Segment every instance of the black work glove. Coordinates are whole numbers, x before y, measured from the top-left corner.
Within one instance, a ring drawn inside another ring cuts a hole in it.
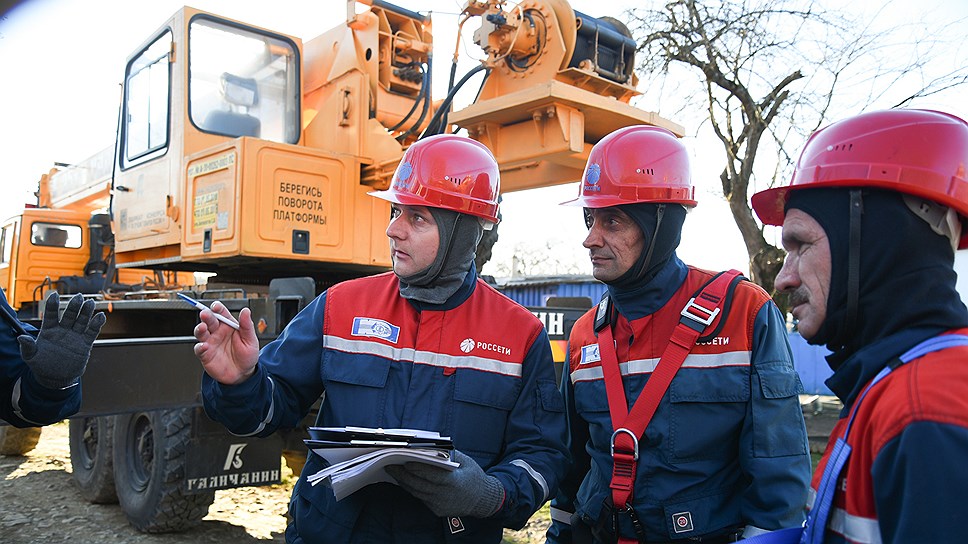
[[[485,473],[473,459],[459,451],[455,450],[451,460],[460,463],[460,467],[452,471],[439,467],[418,463],[409,463],[388,466],[384,469],[394,478],[401,487],[423,502],[436,516],[465,516],[485,518],[495,514],[501,507],[504,500],[505,490],[498,479]]]
[[[62,317],[58,320],[59,295],[55,291],[48,296],[45,305],[45,312],[37,339],[30,335],[17,336],[22,356],[38,383],[45,387],[53,389],[62,389],[75,384],[83,373],[88,361],[93,343],[106,319],[104,312],[94,313],[94,301],[84,301],[82,294],[77,294],[72,297]]]

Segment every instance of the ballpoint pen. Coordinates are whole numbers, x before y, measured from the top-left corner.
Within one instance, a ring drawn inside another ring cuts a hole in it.
[[[211,309],[194,299],[182,293],[176,293],[180,298],[192,305],[199,310]],[[236,330],[239,330],[239,324],[228,318],[213,311],[215,318]]]

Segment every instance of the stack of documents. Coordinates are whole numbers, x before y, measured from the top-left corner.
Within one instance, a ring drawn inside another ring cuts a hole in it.
[[[452,442],[449,437],[442,437],[436,432],[408,429],[379,429],[356,427],[309,427],[311,439],[303,440],[311,450],[325,459],[331,465],[306,478],[313,485],[323,482],[332,488],[336,499],[340,500],[367,485],[379,482],[396,483],[382,468],[388,465],[416,462],[438,466],[447,470],[455,470],[460,465],[451,460]]]

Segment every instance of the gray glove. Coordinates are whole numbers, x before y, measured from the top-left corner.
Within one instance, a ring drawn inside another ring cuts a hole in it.
[[[104,312],[94,313],[94,301],[85,301],[80,293],[72,297],[62,317],[58,320],[59,295],[55,291],[46,299],[45,312],[37,339],[30,335],[17,336],[22,356],[38,383],[45,387],[53,389],[62,389],[75,384],[83,373],[86,367],[93,343],[106,319]]]
[[[410,463],[388,466],[384,469],[396,480],[401,487],[423,502],[436,516],[465,516],[485,518],[495,514],[501,507],[504,501],[505,491],[498,479],[485,473],[473,459],[455,449],[452,460],[459,463],[460,467],[453,471],[420,463]]]

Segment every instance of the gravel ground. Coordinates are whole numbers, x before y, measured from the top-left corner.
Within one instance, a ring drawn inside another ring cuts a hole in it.
[[[216,492],[216,500],[199,526],[185,533],[169,534],[147,534],[139,532],[129,525],[119,506],[90,504],[81,497],[72,480],[68,440],[68,423],[63,422],[44,428],[36,448],[24,456],[0,456],[0,543],[9,544],[45,543],[140,544],[164,544],[284,542],[285,514],[294,479],[283,463],[284,483],[274,486],[241,488]],[[544,533],[550,521],[546,505],[522,531],[506,531],[505,543],[524,544],[543,542]]]
[[[87,503],[75,488],[71,474],[67,421],[43,428],[39,445],[25,456],[0,456],[0,542],[13,544],[42,542],[46,544],[62,543],[137,544],[284,542],[285,518],[291,484],[282,484],[270,487],[244,488],[217,492],[215,502],[199,526],[187,533],[155,535],[141,533],[130,527],[118,504],[100,505]]]

